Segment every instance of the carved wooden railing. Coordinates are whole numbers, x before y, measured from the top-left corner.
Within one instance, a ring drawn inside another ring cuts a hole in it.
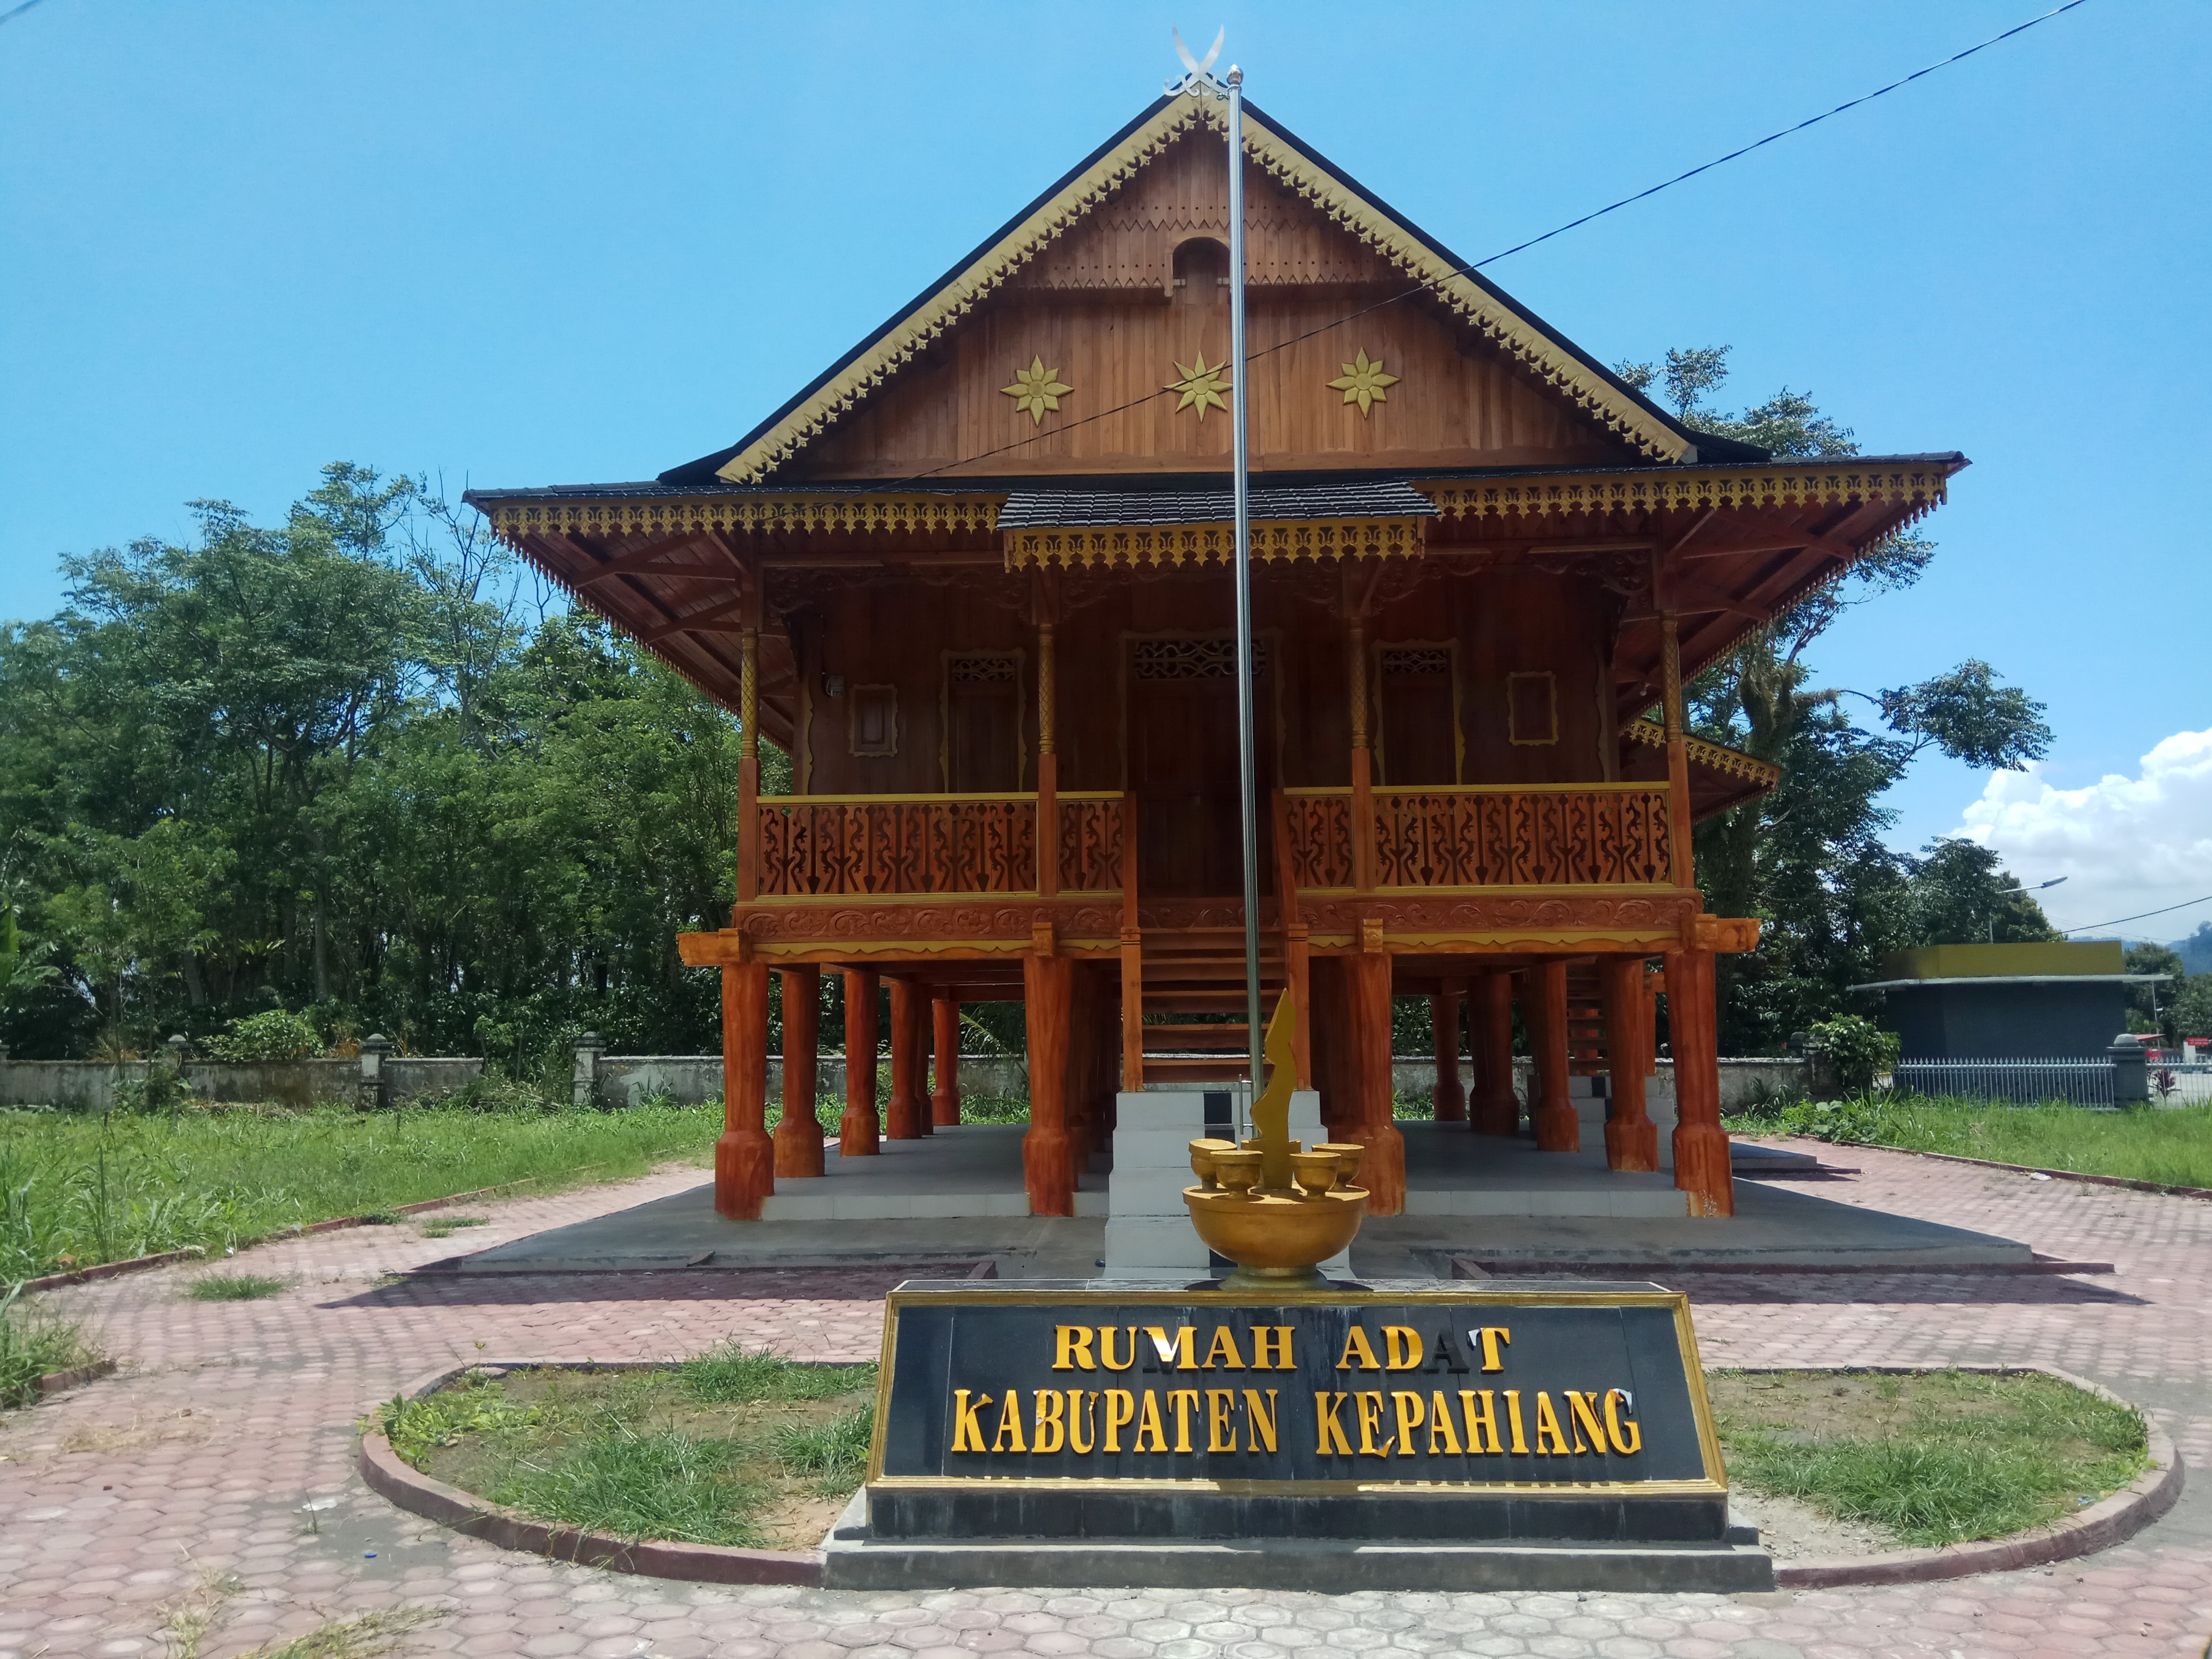
[[[761,898],[1037,892],[1036,794],[1024,794],[765,797],[758,802],[757,892]],[[1124,809],[1120,793],[1060,793],[1057,802],[1059,889],[1065,891],[1115,891],[1120,886]]]
[[[1300,888],[1347,889],[1356,885],[1356,833],[1369,835],[1374,890],[1510,885],[1650,884],[1668,880],[1670,850],[1667,788],[1643,783],[1528,787],[1498,786],[1375,789],[1370,822],[1357,823],[1350,789],[1285,790],[1282,817],[1290,842],[1290,866]]]

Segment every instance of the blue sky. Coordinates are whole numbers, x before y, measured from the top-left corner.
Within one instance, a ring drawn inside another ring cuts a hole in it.
[[[1974,43],[2047,8],[2025,3],[1263,5],[808,5],[45,1],[0,27],[0,615],[40,615],[59,602],[56,554],[189,530],[188,498],[219,495],[271,516],[337,458],[496,485],[636,478],[731,441],[1146,102],[1174,65],[1169,26],[1202,43],[1224,21],[1255,101],[1451,247],[1476,258]],[[1979,655],[2048,702],[2058,741],[2048,765],[1982,806],[1984,832],[2033,879],[2068,872],[2063,924],[2212,893],[2212,742],[2142,759],[2165,740],[2212,727],[2212,567],[2203,546],[2212,170],[2212,7],[2148,0],[2098,0],[1869,106],[1490,270],[1492,278],[1607,362],[1683,344],[1733,344],[1732,402],[1805,388],[1874,451],[1961,448],[1976,462],[1929,526],[1942,552],[1917,590],[1857,614],[1817,649],[1824,678],[1872,691]],[[1894,795],[1905,847],[1959,825],[1985,778],[1928,762]]]

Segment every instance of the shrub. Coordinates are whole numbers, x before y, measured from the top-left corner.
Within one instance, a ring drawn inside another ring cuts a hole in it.
[[[278,1009],[232,1020],[223,1034],[209,1039],[204,1046],[211,1058],[232,1063],[294,1060],[313,1055],[319,1048],[319,1036],[313,1023],[301,1015]]]
[[[192,1299],[206,1301],[240,1301],[262,1299],[278,1295],[288,1287],[285,1280],[268,1276],[237,1273],[218,1273],[202,1277],[191,1282],[188,1293]]]
[[[1846,1014],[1811,1026],[1808,1035],[1810,1045],[1824,1051],[1841,1087],[1846,1093],[1862,1093],[1872,1087],[1876,1075],[1892,1069],[1899,1058],[1901,1040],[1894,1034],[1884,1031],[1863,1017]]]

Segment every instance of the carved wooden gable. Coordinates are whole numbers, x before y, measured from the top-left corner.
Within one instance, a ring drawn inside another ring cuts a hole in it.
[[[701,465],[731,482],[1225,470],[1229,459],[1226,157],[1217,111],[1186,97],[1154,106],[919,301],[735,447]],[[1255,112],[1247,136],[1248,297],[1253,462],[1257,470],[1632,463],[1679,459],[1688,435],[1498,291],[1455,271],[1455,260]],[[1421,293],[1342,324],[1346,314],[1417,289]]]

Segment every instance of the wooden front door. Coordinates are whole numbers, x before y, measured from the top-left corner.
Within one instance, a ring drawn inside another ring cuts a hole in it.
[[[1383,645],[1379,651],[1380,763],[1378,782],[1395,787],[1449,786],[1459,781],[1459,746],[1453,647],[1449,644]]]
[[[1139,890],[1155,896],[1235,897],[1243,892],[1237,720],[1233,639],[1224,637],[1137,638],[1130,641],[1127,700],[1130,787],[1138,797]],[[1276,775],[1273,690],[1264,641],[1257,641],[1255,687],[1260,844],[1259,890],[1272,893],[1271,795]]]

